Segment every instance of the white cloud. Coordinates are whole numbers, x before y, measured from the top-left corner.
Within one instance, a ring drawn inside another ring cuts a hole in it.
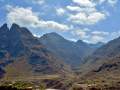
[[[100,36],[103,35],[101,36],[109,35],[109,32],[101,31],[93,31],[92,34],[95,35]]]
[[[33,4],[37,4],[41,5],[45,3],[45,0],[27,0],[27,2],[32,2]]]
[[[71,11],[79,11],[77,12],[81,11],[81,8],[78,6],[72,6],[68,5],[66,8]]]
[[[73,0],[73,2],[81,6],[90,7],[94,7],[96,5],[90,1],[92,0]]]
[[[107,37],[111,34],[109,32],[101,31],[93,31],[92,30],[91,35],[90,41],[94,43],[101,42],[107,41],[105,40],[106,38]]]
[[[109,5],[113,6],[119,1],[117,0],[93,0],[100,4],[107,3]]]
[[[97,23],[103,20],[105,20],[109,13],[109,12],[104,9],[100,7],[101,9],[98,10],[98,5],[100,5],[104,3],[107,3],[108,5],[112,5],[112,6],[116,4],[118,0],[72,0],[73,4],[72,2],[72,5],[70,5],[66,6],[66,8],[69,12],[70,10],[68,17],[69,15],[68,20],[76,24],[77,22],[77,24],[88,25],[92,25]]]
[[[89,8],[90,7],[85,7],[73,6],[69,5],[66,7],[69,11],[78,12],[84,12],[88,13],[95,12],[97,10],[93,7]]]
[[[75,36],[77,36],[81,39],[85,39],[89,37],[87,33],[89,30],[87,29],[80,29],[78,30],[72,31],[71,33]]]
[[[94,31],[93,31],[87,28],[83,28],[85,29],[81,29],[75,30],[71,32],[73,36],[74,36],[86,42],[92,43],[105,42],[107,37],[111,35],[109,32],[101,31],[96,31],[98,30]]]
[[[77,40],[73,38],[69,38],[68,40],[75,42],[77,42]]]
[[[63,15],[65,13],[65,9],[61,8],[56,8],[56,11],[58,15]]]
[[[119,1],[117,0],[108,0],[108,3],[113,6]]]
[[[95,24],[100,21],[105,19],[106,18],[104,14],[99,12],[95,12],[91,13],[88,15],[87,14],[82,12],[83,13],[78,13],[75,15],[70,15],[69,20],[75,23],[81,24],[85,24],[90,25]]]
[[[115,31],[111,33],[112,40],[114,38],[116,38],[120,37],[120,30],[116,31]]]
[[[104,42],[105,37],[101,36],[96,36],[98,35],[94,36],[96,35],[92,36],[91,37],[89,41],[89,42],[96,43],[100,42]]]
[[[32,35],[35,37],[37,37],[39,38],[43,35],[34,34]]]
[[[95,7],[88,7],[74,6],[69,6],[69,5],[66,7],[69,11],[76,12],[74,15],[73,13],[69,14],[69,16],[68,20],[69,20],[73,22],[78,24],[82,24],[87,25],[85,24],[90,25],[95,24],[102,20],[104,20],[106,17],[106,13],[98,11]]]
[[[71,0],[75,3],[76,3],[81,6],[88,7],[94,7],[99,4],[107,3],[109,5],[114,5],[119,1],[117,0]]]
[[[97,0],[99,1],[95,0],[96,1],[100,4],[104,3],[106,0]]]
[[[37,13],[33,12],[31,8],[16,7],[12,7],[8,6],[8,9],[7,22],[11,23],[9,24],[15,23],[19,24],[23,26],[26,26],[34,28],[40,28],[51,29],[63,31],[69,30],[69,27],[66,25],[58,23],[54,21],[45,21],[40,18],[39,17]]]
[[[36,24],[36,26],[42,28],[40,27],[45,28],[57,30],[65,31],[71,29],[67,26],[62,24],[60,24],[54,21],[38,21],[40,22]]]

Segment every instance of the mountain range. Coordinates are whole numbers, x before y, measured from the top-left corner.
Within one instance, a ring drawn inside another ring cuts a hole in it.
[[[79,67],[82,62],[83,62],[84,58],[90,55],[99,47],[103,45],[103,43],[91,44],[84,42],[81,40],[79,40],[76,42],[71,41],[64,38],[58,34],[53,32],[51,33],[46,34],[39,38],[39,40],[47,49],[48,50],[54,54],[56,56],[62,60],[66,63],[70,65],[71,67],[76,68],[74,67]]]
[[[83,72],[83,76],[86,78],[92,79],[105,80],[108,82],[110,81],[113,82],[119,82],[120,68],[120,37],[118,38],[117,38],[111,41],[97,49],[92,55],[86,58],[87,59],[83,61],[85,62],[81,65],[81,72]]]
[[[79,40],[76,42],[71,41],[66,39],[60,35],[54,32],[45,34],[39,38],[32,35],[32,34],[28,29],[24,27],[20,27],[20,26],[14,23],[9,30],[7,24],[4,24],[4,25],[0,27],[0,78],[5,77],[3,78],[9,79],[7,78],[24,77],[46,75],[57,74],[61,75],[65,75],[72,74],[75,68],[79,68],[79,75],[82,77],[93,79],[102,77],[109,78],[115,78],[113,77],[119,78],[120,64],[120,37],[109,42],[105,44],[101,43],[94,44],[90,44],[82,41],[83,40]]]
[[[4,24],[0,29],[0,74],[2,78],[2,76],[9,77],[18,77],[38,75],[45,74],[63,74],[71,72],[71,71],[68,65],[64,64],[64,62],[58,58],[50,52],[39,42],[38,38],[34,37],[30,31],[27,28],[21,27],[20,26],[16,24],[12,24],[11,28],[9,29],[7,26],[7,24]]]

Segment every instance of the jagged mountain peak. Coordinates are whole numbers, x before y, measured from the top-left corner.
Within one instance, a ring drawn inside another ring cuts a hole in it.
[[[10,29],[10,31],[7,27],[7,24],[3,25],[1,29],[2,32],[5,28],[5,31],[9,31],[8,32],[2,33],[0,33],[0,65],[5,65],[4,66],[4,68],[5,68],[10,65],[11,65],[9,69],[12,67],[16,69],[16,71],[19,71],[20,68],[22,68],[21,73],[25,71],[25,72],[31,72],[31,76],[33,74],[45,74],[64,73],[65,69],[69,71],[67,68],[67,64],[66,66],[62,61],[61,63],[61,59],[57,58],[54,54],[50,52],[40,43],[38,39],[34,37],[30,31],[26,28],[20,26],[14,23],[13,23]],[[9,61],[6,61],[6,55],[9,54],[9,59],[7,59]],[[14,72],[10,72],[10,74],[14,76]],[[24,60],[24,63],[22,63],[22,60]],[[7,70],[4,71],[6,72],[5,75],[7,72]],[[21,66],[23,67],[19,67],[19,65]],[[21,60],[19,59],[22,58]],[[28,69],[27,68],[29,68],[29,71]],[[12,63],[11,61],[12,59]],[[1,63],[2,60],[2,64]],[[24,70],[26,70],[27,69],[27,71]]]
[[[4,33],[9,31],[9,29],[6,23],[4,24],[0,27],[0,33]]]
[[[23,27],[21,27],[17,24],[13,23],[10,29],[10,32],[16,34],[20,34],[25,35],[29,36],[28,35],[32,36],[32,34],[27,28]]]
[[[13,23],[11,27],[12,30],[12,28],[16,28],[16,29],[21,27],[17,24],[15,23]]]
[[[8,23],[6,23],[2,25],[1,28],[8,27],[7,24]]]
[[[24,35],[24,34],[27,35],[31,35],[32,37],[32,33],[25,27],[22,27],[15,23],[12,24],[10,28],[10,30],[7,24],[6,22],[5,24],[3,24],[0,28],[0,33],[3,34],[3,33],[6,34],[10,33],[14,33],[14,36],[16,34],[20,34],[20,33]]]

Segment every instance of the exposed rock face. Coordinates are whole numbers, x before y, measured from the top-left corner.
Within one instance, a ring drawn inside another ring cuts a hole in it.
[[[14,76],[15,72],[9,69],[14,68],[15,71],[19,70],[21,67],[21,73],[24,72],[31,72],[31,74],[38,74],[36,75],[45,74],[55,74],[59,73],[60,74],[65,73],[70,71],[70,69],[59,59],[53,54],[46,49],[39,41],[38,39],[34,37],[30,31],[26,28],[20,27],[19,25],[15,24],[13,24],[9,31],[9,28],[7,26],[7,24],[4,24],[0,29],[0,66],[6,70],[5,72],[8,73],[9,71],[8,76],[9,74]],[[11,71],[13,72],[10,72]]]

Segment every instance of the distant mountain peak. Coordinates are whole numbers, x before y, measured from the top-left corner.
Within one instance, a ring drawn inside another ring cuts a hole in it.
[[[16,28],[14,27],[18,28],[20,27],[18,24],[14,23],[13,23],[11,27],[11,28],[13,27]]]
[[[80,43],[87,44],[84,42],[85,41],[79,40],[75,43]]]
[[[15,32],[19,32],[20,28],[19,25],[18,25],[14,23],[13,23],[10,29],[10,31]]]
[[[61,42],[62,41],[66,41],[66,39],[65,39],[60,35],[54,32],[50,33],[48,33],[43,35],[40,39],[48,39],[54,41],[54,42],[57,41]]]
[[[59,34],[55,32],[51,32],[51,33],[44,34],[43,36],[50,37],[59,37],[63,38],[63,37],[59,35]]]
[[[0,27],[0,32],[8,32],[9,30],[9,29],[6,23],[4,24]]]
[[[79,66],[83,59],[85,57],[91,54],[95,49],[90,47],[88,43],[81,41],[83,40],[76,41],[78,42],[73,42],[66,39],[60,35],[54,32],[45,34],[40,38],[39,39],[39,40],[42,44],[43,45],[47,48],[47,50],[51,52],[58,57],[62,59],[60,60],[63,60],[63,62],[67,63],[73,67],[71,68],[74,68],[78,66]]]
[[[10,29],[10,30],[14,28],[15,29],[21,28],[20,27],[18,24],[14,23],[13,23]]]
[[[45,34],[48,35],[60,35],[55,32],[52,32],[50,33]]]
[[[6,23],[2,25],[1,28],[6,27],[7,27],[7,23]]]

